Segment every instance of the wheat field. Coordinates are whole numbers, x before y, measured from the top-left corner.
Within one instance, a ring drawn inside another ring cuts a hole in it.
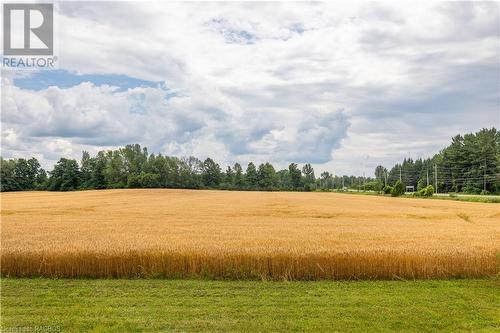
[[[396,198],[328,193],[265,192],[243,192],[151,189],[145,190],[106,190],[63,193],[59,192],[22,192],[1,194],[1,274],[5,277],[26,277],[165,278],[264,279],[283,280],[350,279],[406,279],[492,276],[498,274],[497,255],[500,251],[500,205],[440,200]]]

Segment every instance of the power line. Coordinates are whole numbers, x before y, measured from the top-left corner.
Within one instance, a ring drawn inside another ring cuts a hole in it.
[[[500,177],[499,176],[487,175],[488,176],[476,177],[460,177],[456,178],[450,177],[446,177],[438,178],[441,180],[479,180],[488,179],[492,180],[499,179],[500,181]]]

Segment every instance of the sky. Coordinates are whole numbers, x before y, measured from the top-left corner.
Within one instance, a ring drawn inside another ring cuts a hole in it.
[[[409,3],[405,2],[259,3],[62,2],[55,4],[59,68],[55,70],[2,70],[1,153],[4,158],[37,157],[48,170],[61,157],[81,159],[82,149],[91,153],[135,143],[147,146],[150,152],[179,156],[212,157],[222,165],[271,162],[277,167],[285,167],[291,162],[313,164],[317,172],[328,171],[337,174],[372,175],[376,165],[390,166],[406,157],[430,157],[449,144],[451,137],[489,127],[500,127],[500,27],[498,2]]]

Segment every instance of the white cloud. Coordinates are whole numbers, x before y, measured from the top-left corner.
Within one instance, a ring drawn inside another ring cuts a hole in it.
[[[372,164],[390,164],[407,155],[417,157],[435,153],[455,134],[498,124],[499,17],[497,3],[429,3],[409,5],[405,3],[157,3],[90,3],[59,3],[61,68],[85,74],[121,74],[140,79],[165,82],[165,87],[135,89],[120,91],[108,86],[95,86],[88,83],[65,89],[54,87],[35,92],[12,86],[12,80],[4,77],[2,92],[3,155],[41,154],[47,162],[58,152],[67,152],[76,158],[82,149],[94,150],[135,142],[148,146],[151,150],[181,155],[212,156],[225,163],[269,160],[282,165],[292,161],[315,163],[317,167],[340,173],[372,173]],[[175,97],[164,98],[173,92]]]

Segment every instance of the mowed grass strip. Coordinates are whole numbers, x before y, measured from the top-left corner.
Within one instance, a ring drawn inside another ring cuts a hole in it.
[[[384,332],[392,331],[409,332],[497,332],[500,328],[500,313],[497,308],[500,301],[500,285],[498,280],[437,280],[397,281],[367,281],[335,282],[329,281],[295,282],[216,281],[196,280],[95,280],[5,279],[1,281],[2,327],[6,330],[15,327],[59,327],[62,332],[309,332]]]
[[[140,277],[287,280],[354,279],[474,278],[492,276],[498,273],[497,255],[500,251],[500,205],[451,201],[364,196],[330,193],[268,192],[241,192],[152,189],[148,190],[112,190],[63,193],[45,192],[1,193],[1,275],[7,277],[54,277],[135,278]]]

